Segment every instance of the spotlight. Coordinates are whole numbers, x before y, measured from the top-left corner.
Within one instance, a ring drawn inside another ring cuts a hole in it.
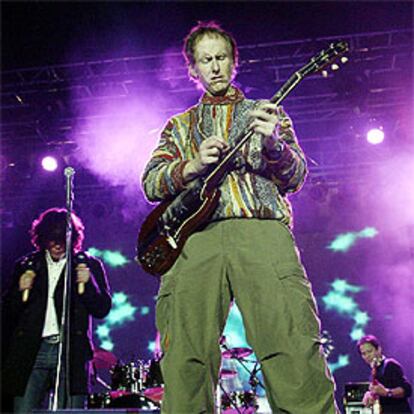
[[[42,158],[41,164],[44,170],[52,172],[56,170],[58,166],[58,163],[56,158],[52,156],[46,156]]]
[[[382,143],[385,137],[384,132],[382,127],[377,127],[379,128],[374,128],[370,129],[367,133],[367,141],[371,144],[376,145]]]

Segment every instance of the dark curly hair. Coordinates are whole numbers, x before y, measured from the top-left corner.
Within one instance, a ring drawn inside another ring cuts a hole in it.
[[[235,69],[238,63],[238,53],[237,44],[233,36],[228,32],[221,28],[219,24],[213,21],[207,22],[200,22],[190,30],[189,34],[184,38],[183,54],[188,65],[194,65],[195,61],[194,55],[195,47],[197,43],[203,36],[207,35],[214,36],[218,36],[223,38],[227,41],[231,48],[232,56]]]
[[[50,208],[40,214],[38,218],[33,221],[30,231],[31,241],[37,250],[44,250],[47,248],[48,242],[53,241],[64,243],[66,242],[66,209],[60,208]],[[84,226],[80,218],[74,213],[71,214],[72,224],[72,248],[75,253],[81,250],[84,238]]]

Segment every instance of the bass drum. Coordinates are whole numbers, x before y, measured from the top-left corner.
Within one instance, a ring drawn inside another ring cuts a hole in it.
[[[146,377],[144,383],[144,389],[143,394],[149,399],[155,403],[160,404],[162,400],[164,392],[164,382],[162,376],[160,365],[160,360],[154,359],[150,360],[147,366]]]
[[[111,401],[111,397],[110,397],[109,393],[94,393],[89,395],[88,394],[87,405],[88,409],[106,408]]]

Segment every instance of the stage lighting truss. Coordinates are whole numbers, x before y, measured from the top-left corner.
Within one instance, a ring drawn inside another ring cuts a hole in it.
[[[311,171],[315,176],[336,177],[339,173],[359,176],[373,163],[381,162],[381,155],[370,156],[369,150],[340,142],[342,134],[335,128],[343,122],[350,122],[356,118],[373,117],[399,120],[401,113],[412,113],[412,30],[398,30],[245,45],[240,47],[240,62],[237,79],[248,96],[254,98],[264,98],[272,96],[285,80],[319,50],[339,39],[348,41],[350,52],[333,67],[324,78],[320,73],[306,78],[285,102],[284,106],[294,119],[303,146],[313,162],[309,163]],[[178,95],[181,101],[195,102],[199,94],[189,80],[181,54],[177,51],[164,54],[138,56],[11,70],[2,72],[2,145],[5,152],[12,151],[20,140],[35,147],[58,142],[66,143],[75,124],[79,133],[89,133],[78,129],[82,124],[79,108],[84,105],[90,109],[93,101],[117,101],[139,96],[155,87],[171,96]],[[167,116],[183,110],[184,106],[170,105],[173,100],[165,100],[164,105],[157,103],[157,109]],[[97,115],[90,111],[88,117]]]

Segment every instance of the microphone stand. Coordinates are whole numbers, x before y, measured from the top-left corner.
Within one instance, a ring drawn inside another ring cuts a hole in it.
[[[260,371],[260,367],[256,368],[259,366],[259,362],[257,361],[252,371],[247,367],[246,362],[252,362],[254,361],[247,360],[244,358],[236,355],[231,348],[227,348],[229,347],[224,343],[222,343],[223,348],[228,351],[232,354],[232,358],[235,359],[250,376],[249,383],[252,385],[250,381],[254,381],[256,384],[256,388],[258,384],[264,391],[266,389],[263,383],[257,378],[256,374]]]
[[[58,411],[59,393],[63,394],[62,399],[63,405],[66,405],[70,397],[70,313],[71,283],[72,265],[71,261],[72,257],[72,214],[74,194],[73,191],[73,177],[76,171],[71,167],[66,167],[64,173],[66,180],[66,258],[66,264],[64,276],[64,283],[61,322],[60,327],[60,341],[58,347],[58,356],[55,383],[52,404],[52,411]],[[65,383],[61,386],[62,373],[64,373]],[[65,358],[63,361],[63,353]]]

